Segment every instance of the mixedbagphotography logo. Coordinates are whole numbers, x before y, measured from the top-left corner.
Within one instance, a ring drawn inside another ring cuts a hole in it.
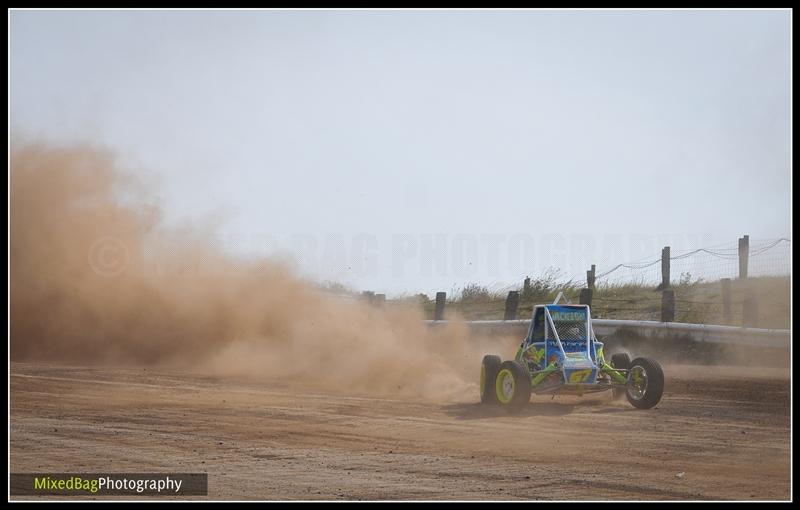
[[[88,251],[88,262],[93,271],[97,274],[104,277],[113,277],[118,276],[123,273],[128,265],[130,258],[129,252],[126,245],[120,239],[111,236],[107,236],[98,239],[92,243]]]
[[[207,495],[207,473],[13,473],[11,477],[11,495],[67,496],[90,496],[107,495],[130,496],[174,496]]]

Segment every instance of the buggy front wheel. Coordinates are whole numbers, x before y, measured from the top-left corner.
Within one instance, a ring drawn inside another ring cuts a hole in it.
[[[495,379],[495,392],[497,401],[501,407],[505,409],[509,412],[518,412],[529,402],[531,394],[531,378],[528,370],[515,360],[509,360],[502,363],[500,366]]]
[[[648,358],[636,358],[631,362],[628,374],[627,395],[628,401],[635,407],[641,409],[650,409],[659,403],[663,394],[664,386],[664,376],[662,368],[659,363],[652,359]]]

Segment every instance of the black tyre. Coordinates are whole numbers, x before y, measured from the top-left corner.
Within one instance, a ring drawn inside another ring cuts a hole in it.
[[[494,385],[497,373],[502,362],[500,357],[495,355],[485,355],[482,361],[480,380],[480,395],[482,404],[497,404],[497,400]]]
[[[628,370],[630,366],[630,356],[626,353],[616,353],[612,355],[611,362],[611,366],[616,369],[621,369]],[[612,387],[613,400],[621,399],[626,393],[626,388],[620,386]]]
[[[664,386],[664,376],[662,368],[658,362],[649,358],[636,358],[630,364],[628,379],[628,384],[626,393],[629,402],[635,407],[641,409],[650,409],[659,403],[663,394]]]
[[[531,378],[527,369],[521,364],[514,360],[509,360],[502,363],[500,366],[495,379],[495,398],[500,406],[510,412],[518,412],[529,402],[531,394]]]

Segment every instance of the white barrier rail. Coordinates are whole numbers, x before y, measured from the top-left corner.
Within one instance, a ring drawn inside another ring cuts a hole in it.
[[[759,347],[789,348],[792,330],[776,329],[747,328],[732,326],[712,325],[634,320],[592,319],[592,325],[596,335],[601,336],[614,334],[619,329],[631,330],[653,339],[679,336],[688,336],[694,341]],[[530,320],[479,320],[465,322],[474,331],[480,331],[492,334],[525,334],[530,324]],[[428,320],[429,326],[444,325],[449,322]]]

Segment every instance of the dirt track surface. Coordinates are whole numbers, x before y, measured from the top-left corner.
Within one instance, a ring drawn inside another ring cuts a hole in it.
[[[787,370],[742,369],[715,367],[665,367],[667,386],[664,398],[654,410],[640,411],[603,393],[592,397],[535,397],[520,415],[510,416],[474,402],[430,402],[335,394],[317,389],[296,390],[273,384],[215,379],[187,373],[138,369],[96,369],[13,363],[11,370],[11,472],[209,472],[209,499],[505,500],[510,499],[587,500],[717,500],[785,500],[790,498],[789,379]]]

